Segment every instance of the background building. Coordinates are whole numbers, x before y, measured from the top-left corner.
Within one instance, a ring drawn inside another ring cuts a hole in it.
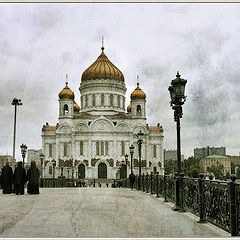
[[[1,169],[5,166],[6,162],[9,162],[10,167],[12,164],[12,158],[14,158],[10,155],[0,155],[0,169]]]
[[[42,149],[45,156],[44,169],[44,177],[51,177],[54,173],[57,178],[62,173],[67,177],[72,176],[82,178],[107,178],[114,179],[118,174],[121,164],[125,163],[125,154],[130,155],[129,150],[130,144],[134,145],[133,167],[135,174],[138,173],[138,154],[137,133],[140,131],[144,133],[142,147],[142,172],[150,171],[164,173],[163,145],[163,128],[159,123],[154,126],[147,126],[146,107],[146,95],[140,87],[138,81],[136,89],[132,92],[129,107],[125,108],[125,96],[126,90],[124,75],[106,56],[102,46],[102,52],[95,62],[83,72],[80,85],[80,104],[76,104],[74,92],[68,87],[68,79],[66,85],[59,94],[59,122],[54,126],[50,126],[47,122],[42,129]],[[128,164],[127,176],[130,172],[130,157],[129,155]],[[54,162],[56,162],[56,167],[54,167]]]
[[[168,150],[164,149],[164,161],[173,160],[177,160],[177,151],[176,149],[172,149]],[[184,155],[181,155],[181,161],[185,160],[184,159]]]
[[[229,157],[220,155],[213,155],[205,157],[200,160],[200,164],[201,168],[204,172],[204,173],[208,173],[211,166],[215,166],[219,167],[222,166],[223,174],[225,177],[228,172],[231,176],[231,161]]]
[[[197,158],[203,158],[210,155],[220,155],[225,156],[226,154],[226,148],[224,147],[212,147],[206,146],[208,147],[196,148],[194,150],[194,157]]]
[[[41,164],[40,155],[42,151],[40,148],[39,150],[33,149],[28,149],[27,154],[27,164],[30,165],[31,161],[35,161],[37,165],[37,167],[41,167]]]

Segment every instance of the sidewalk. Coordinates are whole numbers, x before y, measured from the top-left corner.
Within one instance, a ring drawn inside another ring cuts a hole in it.
[[[230,237],[230,234],[210,224],[197,224],[198,218],[190,213],[180,213],[173,211],[171,203],[163,203],[163,199],[135,190],[125,189],[119,188],[115,189],[111,188],[46,188],[40,190],[40,195],[30,195],[26,194],[22,196],[0,194],[0,205],[2,206],[0,212],[0,238],[7,237],[35,238],[38,237],[60,237],[64,238],[68,237],[73,238],[78,237],[83,238],[87,237],[98,238],[164,238],[206,238],[213,237],[218,238]]]

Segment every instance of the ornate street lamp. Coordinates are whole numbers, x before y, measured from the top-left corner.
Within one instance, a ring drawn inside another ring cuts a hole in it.
[[[27,150],[27,145],[25,144],[23,144],[19,147],[21,148],[21,152],[23,160],[23,168],[25,165],[25,158]]]
[[[186,100],[185,91],[185,86],[187,82],[188,81],[179,77],[181,76],[178,71],[175,79],[171,81],[171,86],[169,86],[168,91],[169,89],[171,99],[170,104],[172,108],[174,111],[174,121],[176,122],[177,126],[177,159],[178,167],[177,171],[176,188],[176,204],[174,208],[174,210],[179,211],[177,210],[184,211],[183,206],[183,178],[184,174],[181,171],[181,155],[180,134],[180,117],[181,119],[183,114],[182,110],[182,106]]]
[[[14,121],[14,128],[13,143],[13,152],[12,165],[13,170],[15,167],[15,148],[16,132],[16,120],[17,110],[17,106],[23,105],[22,104],[22,103],[20,99],[17,99],[15,98],[13,99],[11,104],[15,106]]]
[[[133,170],[132,168],[132,164],[134,151],[134,146],[132,145],[128,148],[130,149],[131,161],[131,174]]]
[[[128,154],[126,152],[125,156],[126,166],[126,179],[128,175],[127,172],[127,166],[128,158]]]
[[[55,170],[56,162],[53,158],[52,162],[53,168],[53,179],[55,179]]]
[[[137,140],[138,145],[139,157],[139,177],[138,186],[138,190],[140,190],[140,185],[141,187],[140,183],[141,179],[140,181],[141,177],[141,146],[143,142],[143,139],[144,133],[141,132],[141,129],[137,134],[138,142]]]

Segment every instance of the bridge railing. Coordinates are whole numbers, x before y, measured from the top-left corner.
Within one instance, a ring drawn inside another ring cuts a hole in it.
[[[209,222],[228,232],[233,236],[236,236],[240,235],[240,185],[235,182],[236,178],[233,174],[231,177],[231,181],[226,181],[204,180],[203,175],[199,178],[195,178],[183,177],[183,206],[185,211],[189,211],[198,216],[199,216],[199,223]],[[176,176],[172,176],[155,174],[151,173],[142,174],[140,178],[137,174],[134,185],[134,188],[150,194],[154,194],[158,197],[163,197],[164,202],[168,202],[176,203]],[[130,183],[128,178],[126,187],[130,187]],[[140,179],[140,185],[138,184]]]

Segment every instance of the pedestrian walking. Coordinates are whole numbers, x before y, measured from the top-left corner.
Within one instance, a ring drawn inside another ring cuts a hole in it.
[[[9,165],[9,162],[6,162],[6,165],[3,167],[1,177],[1,186],[3,190],[3,194],[11,194],[12,192],[12,183],[13,173],[12,169]]]
[[[27,172],[27,178],[26,180],[28,181],[27,192],[30,194],[39,194],[39,179],[40,175],[39,170],[36,166],[36,162],[35,161],[31,161],[31,166]]]
[[[108,181],[106,184],[107,188],[108,188],[109,184]]]
[[[13,179],[15,187],[16,195],[23,195],[24,193],[24,185],[26,182],[26,172],[22,165],[23,165],[22,161],[21,161],[17,163],[17,167],[14,172]]]
[[[131,189],[133,190],[133,186],[135,182],[135,174],[134,176],[133,170],[129,176],[130,184]]]

